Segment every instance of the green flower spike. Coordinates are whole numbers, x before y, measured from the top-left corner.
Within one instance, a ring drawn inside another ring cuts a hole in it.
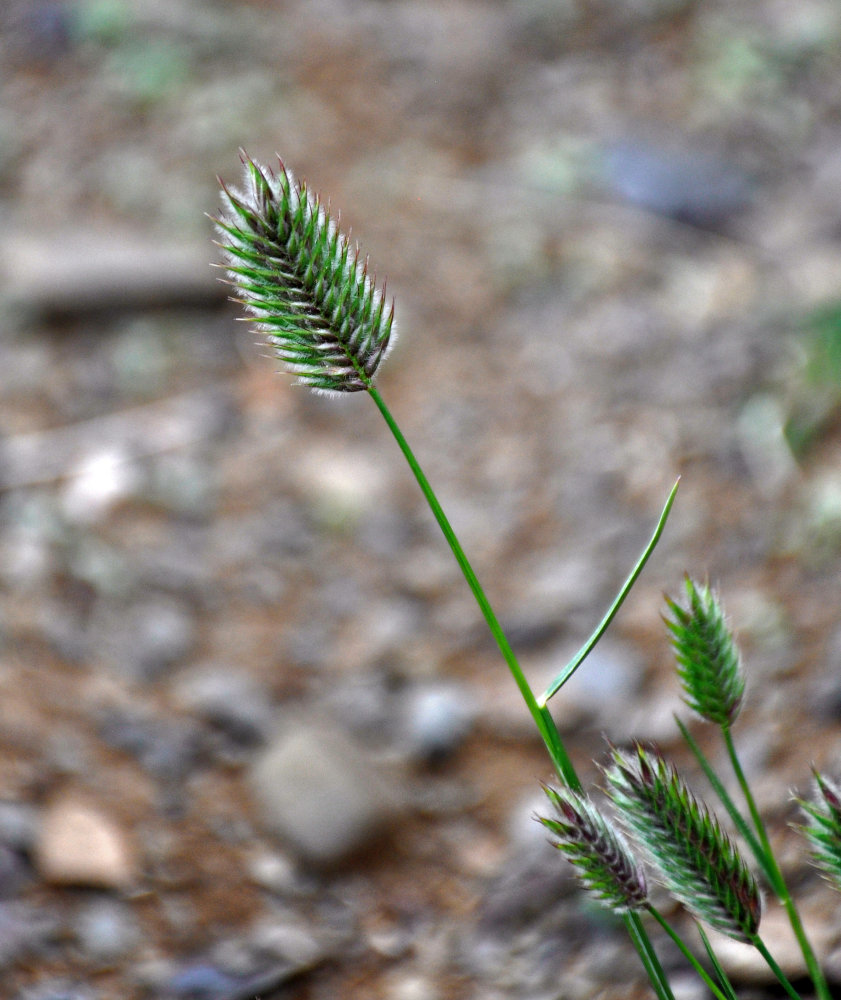
[[[697,585],[687,575],[685,585],[688,606],[684,608],[669,598],[665,598],[672,617],[663,619],[670,631],[677,664],[677,670],[683,686],[685,699],[690,708],[704,719],[728,728],[737,718],[743,701],[745,686],[738,648],[726,623],[720,604],[709,587]]]
[[[733,843],[707,808],[694,797],[676,771],[661,757],[637,744],[632,754],[613,749],[613,765],[606,772],[611,797],[628,831],[645,851],[667,889],[699,919],[737,940],[755,943],[761,912],[761,900],[756,881]]]
[[[589,799],[573,791],[545,786],[544,791],[554,807],[556,816],[550,818],[538,817],[539,821],[554,835],[553,843],[575,867],[581,882],[606,907],[616,913],[622,913],[647,907],[647,886],[643,868],[634,857],[625,838]]]
[[[841,890],[841,788],[814,770],[815,784],[815,793],[811,802],[800,801],[800,805],[807,817],[807,824],[803,829],[810,843],[814,857],[818,865],[834,887]]]
[[[256,319],[256,327],[267,336],[284,365],[298,376],[298,383],[324,393],[345,393],[370,389],[376,372],[394,340],[393,306],[386,308],[385,288],[377,289],[358,250],[338,228],[317,196],[311,194],[305,184],[296,182],[281,160],[277,173],[259,165],[240,152],[245,168],[245,190],[239,193],[222,184],[223,214],[216,221],[231,284],[238,294],[236,298]]]

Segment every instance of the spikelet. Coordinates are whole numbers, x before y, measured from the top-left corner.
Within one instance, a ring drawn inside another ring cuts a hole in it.
[[[241,152],[245,170],[244,191],[231,190],[221,180],[223,212],[216,221],[230,281],[238,300],[254,318],[256,327],[266,336],[286,368],[297,375],[298,383],[324,393],[343,393],[367,390],[395,338],[393,308],[386,306],[384,291],[376,288],[359,253],[330,217],[327,207],[279,161],[277,172],[259,165]]]
[[[800,801],[800,805],[807,817],[807,825],[802,829],[810,844],[815,861],[830,883],[837,889],[841,890],[841,789],[833,782],[815,770],[815,793],[811,802]]]
[[[702,718],[722,726],[730,726],[738,716],[744,697],[745,685],[738,649],[727,624],[719,602],[709,587],[696,584],[687,576],[685,580],[687,607],[682,607],[669,597],[665,598],[672,617],[663,619],[670,632],[685,701]]]
[[[553,843],[573,865],[582,883],[605,907],[617,913],[644,908],[647,904],[647,884],[642,866],[634,857],[625,838],[610,820],[587,798],[567,788],[560,789],[545,786],[544,791],[554,807],[555,816],[537,818],[553,835]]]
[[[606,772],[611,798],[627,830],[646,853],[667,889],[699,919],[737,940],[753,942],[761,915],[761,897],[755,880],[736,847],[707,807],[696,799],[673,767],[661,757],[637,744],[631,754],[613,748],[613,764]]]

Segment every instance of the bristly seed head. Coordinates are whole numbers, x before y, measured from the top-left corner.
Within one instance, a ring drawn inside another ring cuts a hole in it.
[[[670,632],[676,660],[678,674],[682,683],[686,702],[702,718],[722,726],[730,726],[739,714],[744,697],[745,685],[738,648],[727,624],[720,604],[710,587],[696,584],[687,575],[685,582],[687,606],[683,607],[669,597],[665,598],[672,617],[663,617]]]
[[[830,883],[837,889],[841,890],[841,788],[814,769],[815,785],[815,792],[811,801],[800,801],[800,805],[807,817],[807,825],[802,829],[810,843],[815,861]]]
[[[761,897],[755,880],[736,847],[707,807],[696,799],[673,767],[660,756],[636,744],[632,754],[613,749],[613,765],[606,770],[610,795],[625,827],[649,858],[667,889],[699,919],[737,940],[750,943],[755,937],[761,916]]]
[[[296,181],[280,159],[278,172],[259,165],[241,152],[245,170],[245,188],[241,193],[222,185],[223,213],[216,221],[231,284],[238,300],[255,319],[257,328],[265,334],[287,369],[298,375],[298,383],[325,393],[343,393],[367,390],[395,338],[393,305],[386,307],[385,288],[377,289],[359,252],[338,229],[318,196],[311,194],[305,184]]]
[[[589,799],[566,788],[559,789],[545,786],[544,790],[555,810],[554,817],[538,817],[539,821],[554,835],[553,843],[575,867],[578,875],[586,889],[592,892],[601,903],[613,912],[620,913],[645,908],[648,900],[646,879],[642,866],[634,857],[626,840],[614,825]]]

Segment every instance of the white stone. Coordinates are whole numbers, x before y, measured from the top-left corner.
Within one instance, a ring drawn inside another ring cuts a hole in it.
[[[331,865],[370,844],[394,813],[398,799],[392,784],[363,750],[335,727],[319,720],[289,723],[255,763],[250,776],[252,789],[268,826],[304,859],[315,864]]]
[[[125,889],[133,881],[135,865],[132,851],[125,833],[109,815],[83,797],[72,794],[63,794],[48,805],[42,819],[40,832],[36,845],[35,855],[37,868],[44,879],[53,884],[82,886],[109,889]]]

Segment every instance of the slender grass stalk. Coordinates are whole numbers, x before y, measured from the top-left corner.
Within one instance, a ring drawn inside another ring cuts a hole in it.
[[[394,437],[413,473],[428,504],[463,574],[540,733],[560,777],[570,788],[581,790],[581,783],[550,713],[543,706],[539,706],[506,636],[463,549],[426,477],[403,434],[376,388],[372,384],[368,390]]]
[[[732,766],[749,809],[756,834],[751,830],[695,740],[682,723],[678,721],[682,734],[717,795],[748,845],[757,862],[761,866],[771,888],[785,910],[819,1000],[832,1000],[832,995],[822,969],[812,947],[796,905],[780,868],[767,834],[767,830],[759,812],[739,760],[729,727],[722,730]]]
[[[729,725],[722,725],[721,730],[731,764],[746,803],[764,855],[767,859],[767,866],[773,874],[772,884],[777,896],[784,908],[806,964],[808,972],[820,1000],[831,1000],[831,993],[822,969],[818,961],[804,927],[797,907],[786,882],[769,839],[766,826],[758,809],[735,747]]]
[[[667,975],[661,964],[650,939],[642,923],[639,913],[635,911],[626,911],[623,915],[623,920],[632,942],[635,947],[646,972],[659,1000],[675,1000]]]
[[[708,954],[716,969],[717,973],[726,985],[724,989],[715,983],[682,939],[654,905],[649,905],[648,911],[679,949],[698,975],[718,1000],[735,1000],[732,988],[700,925],[697,926],[704,939]]]
[[[673,488],[651,540],[604,618],[576,658],[544,696],[536,698],[475,573],[415,455],[374,384],[375,376],[394,339],[394,309],[386,307],[385,288],[378,289],[359,253],[331,220],[327,207],[302,184],[296,182],[281,160],[277,172],[260,166],[241,151],[246,183],[242,192],[223,187],[223,214],[216,220],[231,286],[258,329],[265,333],[285,367],[297,375],[299,383],[320,392],[335,394],[366,391],[375,403],[400,448],[468,584],[544,742],[560,779],[573,792],[581,792],[581,783],[546,703],[583,661],[612,620],[660,538],[678,486]],[[622,916],[659,1000],[675,1000],[669,982],[638,913],[629,907]]]
[[[802,1000],[802,998],[791,983],[779,965],[768,950],[765,944],[758,934],[754,934],[751,938],[749,942],[761,955],[785,991],[792,1000]]]
[[[702,925],[697,924],[698,931],[703,943],[709,959],[718,977],[722,989],[729,1000],[737,1000],[737,996],[734,988],[726,972],[720,962]]]

